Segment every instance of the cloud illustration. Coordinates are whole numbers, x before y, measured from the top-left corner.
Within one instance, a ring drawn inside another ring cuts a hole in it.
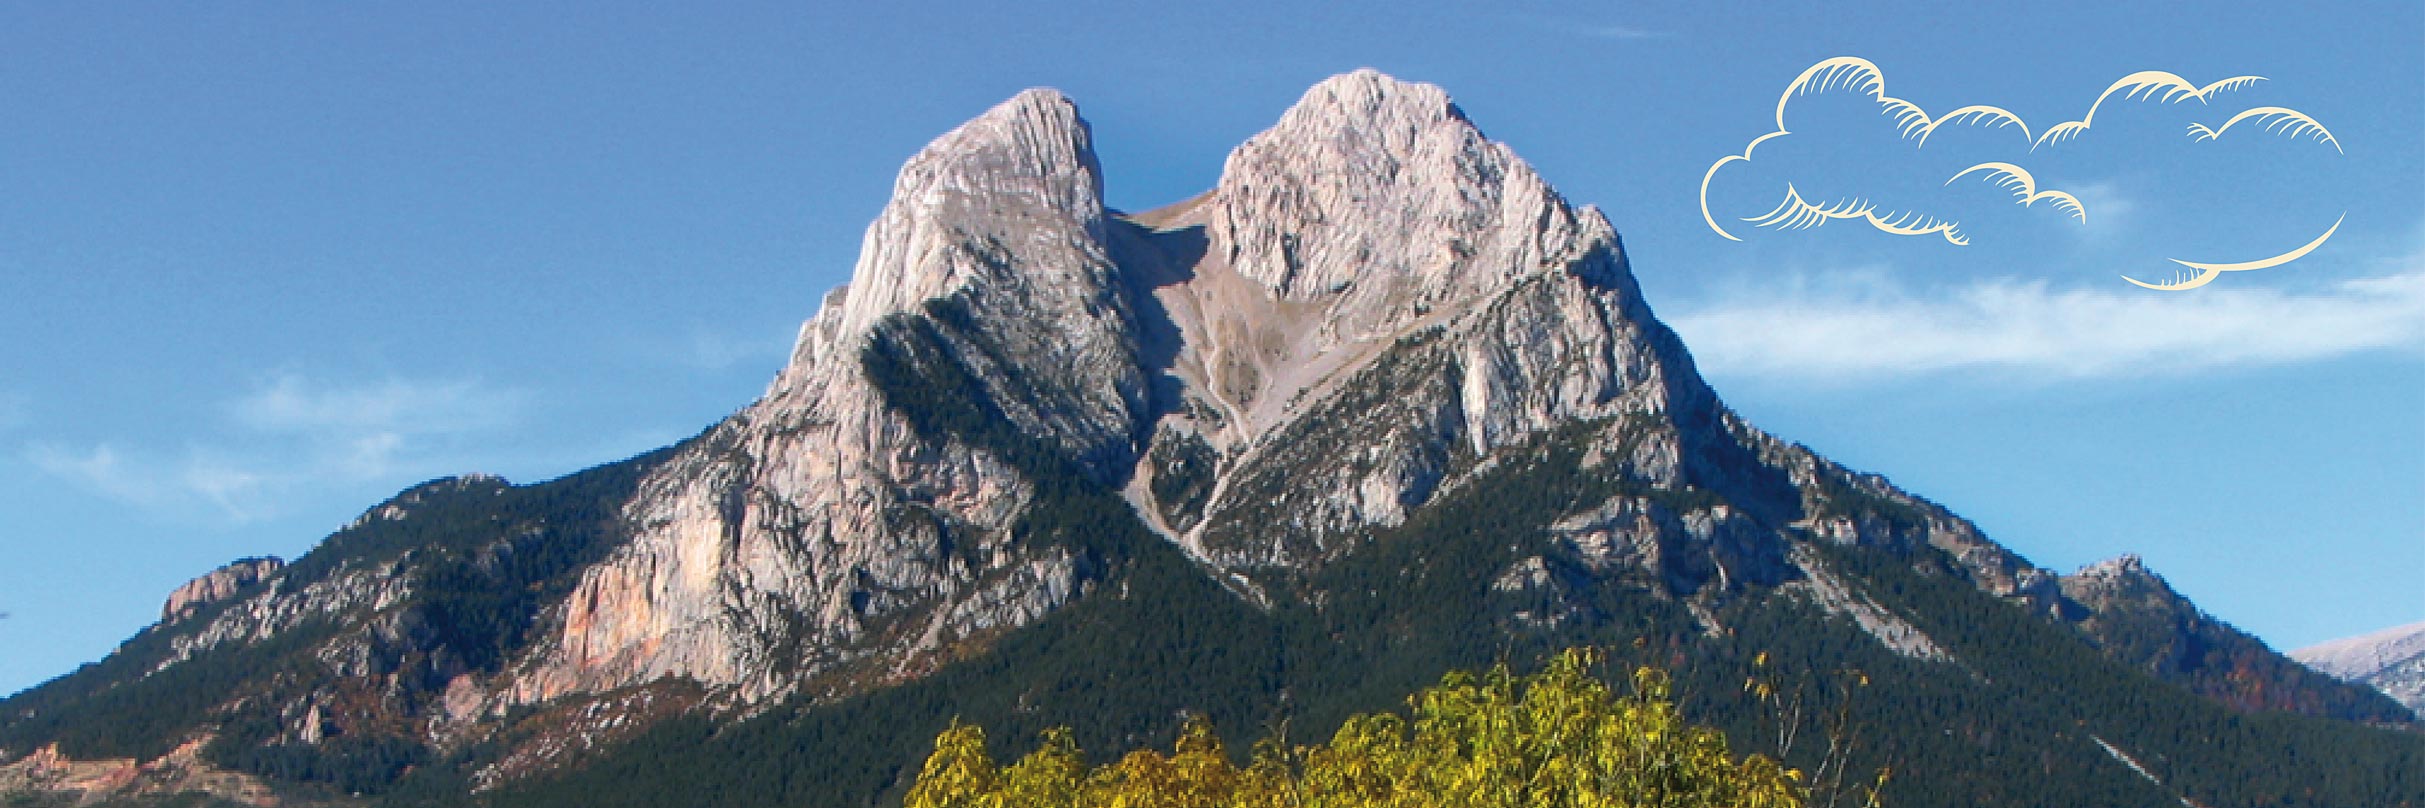
[[[1797,98],[1838,93],[1866,96],[1899,141],[1908,141],[1913,150],[1922,149],[1936,132],[1947,125],[1991,129],[2016,128],[2026,143],[2029,129],[2019,116],[1999,107],[1984,105],[1964,106],[1934,117],[1912,102],[1885,94],[1885,75],[1872,61],[1848,56],[1824,60],[1803,71],[1781,94],[1774,109],[1775,130],[1751,140],[1740,153],[1719,159],[1705,173],[1699,194],[1704,221],[1718,234],[1730,240],[1742,240],[1722,226],[1711,210],[1709,194],[1710,183],[1729,165],[1752,162],[1760,145],[1795,133],[1788,126],[1789,109]],[[1940,235],[1956,246],[1968,243],[1959,233],[1958,223],[1914,209],[1889,207],[1882,209],[1873,197],[1830,196],[1814,204],[1789,183],[1782,202],[1770,213],[1741,219],[1757,226],[1804,230],[1831,220],[1860,220],[1883,232],[1896,235]]]
[[[2236,76],[2201,86],[2194,85],[2176,74],[2164,71],[2139,71],[2116,81],[2100,94],[2081,119],[2064,122],[2046,130],[2033,144],[2033,148],[2060,143],[2080,137],[2092,128],[2097,113],[2108,100],[2119,94],[2127,101],[2146,101],[2168,104],[2191,100],[2207,103],[2216,93],[2240,89],[2268,79],[2251,75]]]
[[[2241,121],[2254,120],[2267,131],[2295,138],[2303,136],[2333,146],[2337,153],[2343,153],[2340,144],[2323,125],[2305,114],[2291,109],[2274,106],[2265,106],[2245,110],[2233,116],[2220,126],[2211,128],[2193,123],[2189,128],[2194,140],[2213,140]]]
[[[2224,272],[2264,269],[2282,265],[2303,257],[2319,247],[2333,235],[2347,216],[2343,215],[2329,228],[2310,242],[2284,253],[2256,260],[2232,263],[2206,263],[2177,259],[2167,259],[2196,272],[2167,283],[2147,283],[2124,274],[2124,280],[2147,289],[2163,291],[2180,291],[2205,285]]]
[[[2057,190],[2040,190],[2033,175],[2026,169],[2012,163],[1992,161],[1971,166],[1946,181],[1948,186],[1973,174],[1980,174],[1983,180],[2010,191],[2024,208],[2046,200],[2060,210],[2084,223],[2086,219],[2085,208],[2080,199],[2070,193]]]
[[[1865,199],[1840,199],[1823,206],[1805,201],[1795,187],[1788,184],[1785,199],[1774,209],[1765,215],[1744,219],[1756,226],[1784,230],[1801,230],[1816,227],[1830,220],[1862,220],[1881,231],[1896,235],[1923,235],[1938,234],[1956,246],[1967,245],[1968,239],[1957,230],[1957,223],[1914,211],[1902,211],[1880,216],[1875,204]]]
[[[2189,109],[2165,114],[2200,116],[2172,140],[2191,148],[2220,139],[2235,128],[2332,147],[2338,156],[2343,146],[2322,122],[2299,110],[2281,106],[2226,106],[2241,91],[2268,79],[2247,74],[2200,85],[2167,71],[2133,72],[2103,89],[2078,120],[2063,121],[2036,134],[2021,116],[2002,106],[1971,103],[1934,116],[1912,100],[1887,95],[1884,71],[1866,59],[1843,55],[1814,64],[1788,84],[1774,106],[1774,129],[1709,165],[1698,192],[1702,215],[1713,232],[1735,242],[1751,231],[1803,232],[1833,221],[1859,222],[1889,236],[1939,236],[1951,247],[1971,246],[1979,226],[2010,218],[1997,209],[2051,207],[2077,227],[2089,221],[2090,204],[2069,190],[2046,186],[2032,169],[2076,158],[2094,140],[2108,141],[2097,147],[2128,170],[2168,164],[2143,151],[2152,146],[2093,136],[2102,115],[2124,105]],[[2192,261],[2157,252],[2144,260],[2166,260],[2188,270],[2167,282],[2151,283],[2123,274],[2124,279],[2147,290],[2180,291],[2207,285],[2222,273],[2281,266],[2309,254],[2337,233],[2338,221],[2302,246],[2250,261]],[[2189,221],[2208,234],[2236,224],[2192,215]],[[2202,110],[2218,107],[2230,114],[2211,118]],[[2192,233],[2189,242],[2209,244]],[[1950,141],[1954,132],[1974,133]]]

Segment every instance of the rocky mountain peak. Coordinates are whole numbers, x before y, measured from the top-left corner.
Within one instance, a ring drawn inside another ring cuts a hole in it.
[[[1441,87],[1427,83],[1403,81],[1368,67],[1326,78],[1307,90],[1296,105],[1286,112],[1275,131],[1303,129],[1333,132],[1359,131],[1388,139],[1423,129],[1439,127],[1476,128]]]
[[[2147,568],[2142,557],[2136,554],[2125,554],[2118,557],[2098,562],[2082,567],[2075,575],[2080,577],[2106,579],[2135,578],[2154,578],[2154,574]]]
[[[1057,90],[1038,88],[1021,92],[931,142],[901,167],[889,204],[865,234],[861,256],[848,285],[828,296],[820,316],[805,326],[790,367],[776,383],[778,390],[800,381],[800,371],[820,363],[823,350],[862,335],[878,320],[948,295],[983,278],[1004,276],[1014,270],[1010,256],[1073,249],[1087,253],[1079,262],[1034,262],[1015,268],[1049,275],[1100,274],[1104,221],[1101,172],[1090,129],[1074,102]],[[1042,278],[1035,283],[1062,283],[1070,278]]]
[[[895,183],[894,203],[929,207],[948,201],[944,194],[957,191],[961,197],[980,195],[993,204],[1024,202],[1040,210],[1061,211],[1081,217],[1101,216],[1101,170],[1093,147],[1091,129],[1073,100],[1051,88],[1033,88],[1019,93],[938,138],[906,162]]]
[[[1234,270],[1285,298],[1338,298],[1332,317],[1347,329],[1403,320],[1409,309],[1432,309],[1446,300],[1468,298],[1534,272],[1567,267],[1594,248],[1613,247],[1615,232],[1594,209],[1574,209],[1506,146],[1486,139],[1438,86],[1400,81],[1369,69],[1327,79],[1311,89],[1274,126],[1237,147],[1226,161],[1210,226]]]
[[[1033,88],[1018,93],[934,140],[906,162],[896,181],[894,201],[934,202],[920,194],[937,190],[938,183],[987,181],[987,188],[1037,195],[1041,207],[1075,210],[1100,206],[1100,169],[1093,149],[1090,128],[1073,100],[1053,88]]]
[[[2136,554],[2127,554],[2082,567],[2074,573],[2060,578],[2059,587],[2064,596],[2101,612],[2122,604],[2131,604],[2135,608],[2158,608],[2167,612],[2180,612],[2186,616],[2194,616],[2196,611]]]

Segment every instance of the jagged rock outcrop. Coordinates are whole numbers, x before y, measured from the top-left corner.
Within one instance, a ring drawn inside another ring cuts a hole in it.
[[[2425,720],[2425,621],[2328,642],[2290,652],[2290,657],[2320,672],[2347,681],[2371,686],[2400,702]]]
[[[189,581],[173,591],[162,605],[161,618],[162,622],[175,622],[188,617],[208,605],[228,600],[265,579],[284,567],[284,561],[273,556],[238,560]]]

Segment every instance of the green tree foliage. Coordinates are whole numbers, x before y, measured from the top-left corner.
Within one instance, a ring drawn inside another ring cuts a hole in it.
[[[1736,756],[1720,731],[1686,722],[1670,697],[1670,679],[1659,668],[1638,668],[1629,694],[1622,695],[1590,673],[1602,657],[1588,650],[1569,650],[1535,675],[1516,675],[1503,665],[1479,675],[1456,671],[1409,699],[1411,718],[1388,712],[1349,718],[1327,743],[1292,748],[1276,738],[1259,743],[1248,766],[1235,765],[1207,719],[1189,717],[1170,755],[1144,749],[1090,770],[1067,730],[1047,731],[1038,749],[1007,768],[994,763],[978,726],[957,724],[940,735],[905,803],[906,808],[1428,808],[1701,808],[1800,808],[1807,793],[1799,773],[1758,754]]]

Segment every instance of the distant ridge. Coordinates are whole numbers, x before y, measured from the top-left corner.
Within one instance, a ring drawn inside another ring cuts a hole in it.
[[[2347,681],[2369,685],[2385,693],[2425,718],[2425,620],[2353,637],[2331,641],[2290,652],[2291,657],[2317,670]]]

